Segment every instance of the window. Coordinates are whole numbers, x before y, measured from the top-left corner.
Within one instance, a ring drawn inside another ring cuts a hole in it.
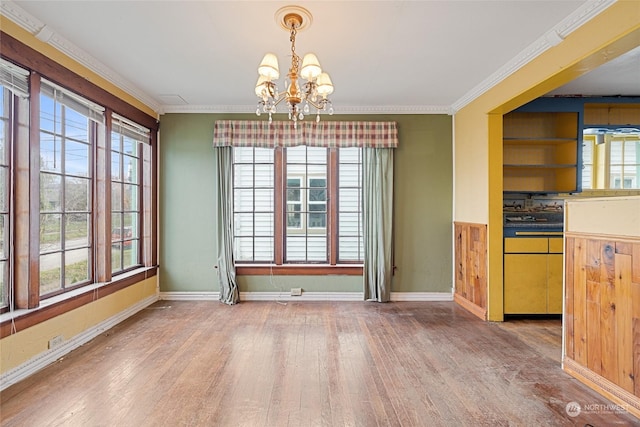
[[[594,166],[593,162],[594,158],[595,144],[595,136],[589,136],[585,135],[582,146],[582,189],[590,189],[594,188],[593,176]]]
[[[286,157],[287,197],[287,208],[293,206],[297,210],[287,212],[287,229],[285,239],[285,251],[284,258],[285,262],[328,262],[327,221],[327,193],[328,149],[320,147],[297,146],[284,149]],[[289,199],[296,197],[297,203],[290,204]],[[289,183],[296,184],[289,188]]]
[[[34,58],[28,47],[16,42],[11,49],[4,49],[0,65],[0,312],[25,310],[2,319],[3,331],[8,331],[7,322],[19,330],[64,313],[148,278],[156,274],[156,202],[155,193],[157,160],[155,148],[158,120],[56,63],[40,57]],[[112,273],[112,240],[115,234],[117,251],[115,258],[117,266]],[[117,231],[112,230],[112,215],[115,211]],[[46,310],[37,310],[45,299],[49,299]],[[117,200],[112,207],[112,193]],[[54,82],[65,82],[64,88]],[[52,79],[44,79],[42,72]]]
[[[234,237],[235,257],[236,261],[274,262],[274,223],[275,219],[274,202],[275,193],[274,180],[274,150],[262,148],[247,147],[234,149]]]
[[[301,264],[317,264],[334,265],[342,263],[359,263],[363,261],[362,206],[362,148],[331,148],[296,146],[285,148],[234,147],[234,253],[237,263]]]
[[[638,178],[640,178],[640,139],[637,134],[633,136],[619,135],[614,135],[610,143],[610,167],[609,171],[610,177],[610,187],[616,189],[627,189],[638,188]]]
[[[29,119],[29,87],[28,80],[29,72],[6,61],[0,59],[0,312],[7,310],[12,303],[13,287],[12,265],[15,254],[13,249],[15,229],[14,207],[15,165],[13,161],[16,146],[22,141],[27,142],[26,133],[22,129]]]
[[[302,177],[296,177],[288,176],[287,181],[287,228],[293,230],[303,230],[302,215]]]
[[[11,122],[13,107],[13,93],[4,87],[0,87],[0,135],[0,308],[4,308],[8,306],[9,300],[8,296],[9,290],[9,271],[11,223],[10,212],[10,193],[11,189],[10,184],[11,179],[10,156],[13,139]]]
[[[339,248],[338,258],[342,261],[360,261],[364,259],[363,237],[362,186],[362,148],[341,148],[339,162],[339,203],[338,207],[339,237]]]
[[[141,186],[142,179],[141,172],[141,152],[142,142],[149,142],[149,130],[118,116],[114,116],[111,135],[111,234],[111,270],[113,274],[128,270],[141,264],[140,239],[141,220],[142,216],[140,208]]]
[[[43,82],[40,100],[40,295],[55,294],[88,282],[92,279],[92,204],[93,190],[93,142],[98,131],[104,132],[102,109],[52,84]]]
[[[633,128],[612,129],[602,128],[585,129],[582,148],[582,189],[640,189],[640,131]]]

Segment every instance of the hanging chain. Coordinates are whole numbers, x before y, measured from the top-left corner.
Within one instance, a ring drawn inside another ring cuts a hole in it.
[[[299,61],[300,59],[298,55],[296,54],[295,49],[295,41],[297,32],[296,30],[295,23],[291,21],[291,31],[290,40],[291,44],[292,62],[292,71],[295,71],[297,74],[299,70]]]

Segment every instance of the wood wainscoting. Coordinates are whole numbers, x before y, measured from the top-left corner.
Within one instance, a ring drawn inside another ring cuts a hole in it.
[[[455,238],[455,288],[454,301],[481,319],[486,320],[487,316],[487,225],[482,224],[459,222],[454,222]]]
[[[587,235],[579,233],[566,233],[565,274],[565,332],[564,336],[565,352],[563,363],[564,370],[620,405],[640,418],[640,239]]]

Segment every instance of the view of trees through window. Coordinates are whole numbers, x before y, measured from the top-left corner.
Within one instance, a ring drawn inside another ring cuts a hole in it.
[[[89,281],[91,277],[91,262],[92,172],[93,168],[91,134],[97,130],[98,124],[85,115],[64,104],[56,99],[57,91],[52,88],[52,95],[42,92],[40,99],[40,295],[48,294]]]
[[[111,200],[112,218],[111,268],[113,273],[125,270],[140,264],[140,209],[139,198],[141,193],[140,188],[140,144],[132,131],[127,132],[127,128],[122,125],[115,125],[111,135],[111,183],[112,196]]]
[[[0,313],[15,309],[36,309],[43,300],[54,298],[63,313],[78,305],[61,294],[71,291],[74,297],[101,287],[122,289],[156,274],[156,226],[155,171],[157,164],[155,149],[157,119],[58,64],[44,60],[21,65],[18,60],[14,61],[0,57]],[[54,82],[66,82],[64,87]]]

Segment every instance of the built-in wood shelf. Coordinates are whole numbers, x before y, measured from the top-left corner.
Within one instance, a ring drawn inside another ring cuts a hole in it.
[[[573,112],[554,113],[550,112],[513,112],[504,116],[503,141],[503,190],[509,192],[573,192],[578,190],[578,114]]]

